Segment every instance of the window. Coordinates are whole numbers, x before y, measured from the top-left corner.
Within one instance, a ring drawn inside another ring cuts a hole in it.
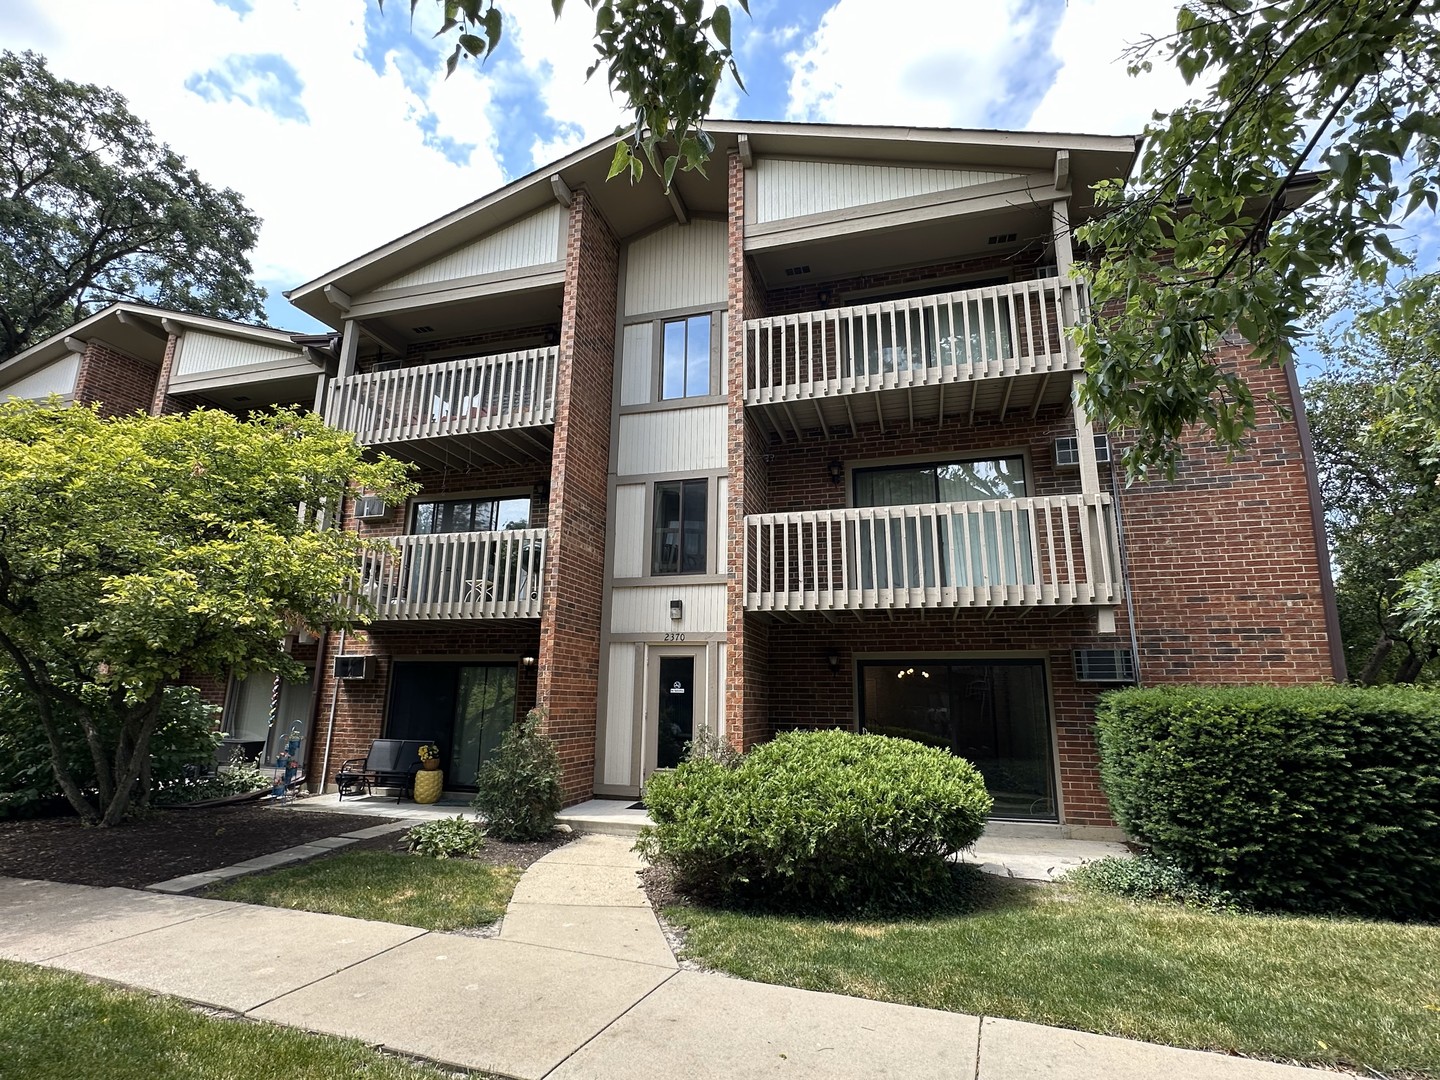
[[[654,497],[652,573],[656,575],[669,574],[700,574],[706,572],[706,550],[708,481],[701,479],[656,483]]]
[[[667,400],[710,395],[711,341],[711,315],[707,313],[676,320],[665,321],[662,325],[662,347],[661,400]]]
[[[531,501],[528,496],[488,497],[418,502],[413,504],[411,534],[423,535],[442,533],[499,531],[529,528]]]
[[[862,589],[965,587],[1035,584],[1036,576],[1030,532],[1030,510],[1022,508],[951,508],[930,518],[920,515],[882,521],[859,520],[859,577]],[[1025,498],[1027,493],[1022,457],[925,463],[854,471],[854,504],[858,507],[885,507],[964,503]]]

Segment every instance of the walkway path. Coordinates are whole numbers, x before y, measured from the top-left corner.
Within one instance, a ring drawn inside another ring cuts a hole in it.
[[[1143,1080],[1168,1074],[1194,1080],[1321,1080],[1336,1074],[1146,1044],[1023,1023],[955,1014],[758,984],[679,969],[634,874],[639,865],[625,838],[585,836],[532,864],[519,884],[497,938],[481,939],[374,922],[156,893],[0,878],[0,957],[44,964],[228,1009],[258,1019],[341,1035],[448,1064],[533,1080],[580,1080],[777,1077],[837,1080],[896,1076],[914,1080]]]

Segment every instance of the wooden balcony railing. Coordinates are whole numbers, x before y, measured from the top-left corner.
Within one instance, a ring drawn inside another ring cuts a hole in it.
[[[374,609],[373,621],[452,619],[539,618],[547,532],[544,528],[506,531],[413,535],[395,538],[386,549],[367,554],[356,589]]]
[[[939,294],[745,321],[744,352],[746,405],[763,405],[893,389],[903,389],[1080,369],[1080,357],[1065,333],[1085,307],[1083,285],[1070,279],[1046,278]]]
[[[746,610],[778,612],[1067,605],[1111,605],[1123,598],[1109,495],[1065,496],[828,510],[746,516],[745,572]]]
[[[333,381],[326,415],[331,426],[352,432],[361,443],[372,445],[553,425],[555,416],[555,391],[558,348],[550,347],[361,374]]]

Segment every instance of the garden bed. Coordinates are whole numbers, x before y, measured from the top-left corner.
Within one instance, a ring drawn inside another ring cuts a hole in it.
[[[93,885],[139,888],[174,877],[220,868],[314,840],[385,823],[388,818],[303,811],[267,805],[243,804],[185,810],[158,810],[115,828],[87,828],[75,817],[0,822],[0,875]]]

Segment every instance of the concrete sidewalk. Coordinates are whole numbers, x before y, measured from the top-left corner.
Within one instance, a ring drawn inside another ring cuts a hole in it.
[[[594,834],[556,850],[526,870],[496,938],[481,939],[345,918],[162,894],[0,878],[0,957],[40,963],[231,1010],[256,1019],[349,1037],[446,1064],[532,1080],[794,1077],[806,1080],[844,1080],[887,1076],[942,1080],[1143,1080],[1168,1074],[1194,1080],[1286,1080],[1335,1074],[1038,1026],[765,985],[679,969],[636,878],[639,862],[625,839]]]

